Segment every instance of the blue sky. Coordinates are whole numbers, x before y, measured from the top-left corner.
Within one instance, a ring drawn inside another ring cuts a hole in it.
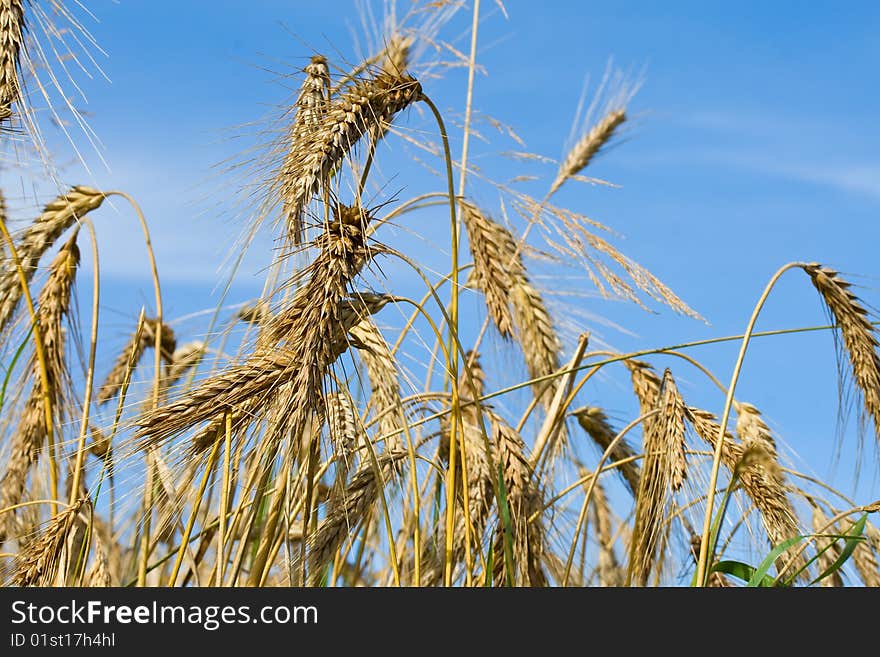
[[[492,1],[485,2],[478,60],[488,71],[476,79],[475,108],[513,126],[532,152],[561,158],[586,75],[596,84],[610,57],[622,69],[644,73],[644,84],[630,106],[633,119],[620,143],[594,163],[589,174],[618,184],[615,188],[568,184],[556,200],[608,225],[623,237],[614,244],[663,280],[708,320],[710,325],[683,318],[656,304],[652,315],[626,303],[588,298],[588,311],[629,329],[627,334],[602,325],[589,326],[598,339],[624,351],[740,333],[763,286],[777,268],[790,260],[819,261],[844,271],[867,302],[878,306],[877,221],[880,204],[880,92],[873,82],[880,53],[880,7],[876,3],[548,2],[509,0],[506,19]],[[97,58],[112,83],[98,78],[84,83],[90,124],[103,142],[101,152],[110,169],[87,151],[90,173],[73,163],[62,170],[63,181],[125,189],[141,201],[151,224],[171,316],[184,315],[216,304],[217,272],[248,218],[233,201],[244,176],[225,172],[220,162],[241,155],[253,141],[251,121],[266,127],[296,86],[295,75],[315,49],[342,63],[359,58],[354,37],[366,44],[354,2],[233,1],[189,2],[91,0],[87,4],[100,22],[85,20],[106,54]],[[836,471],[836,483],[847,490],[852,467],[831,468],[836,432],[837,391],[833,341],[826,333],[757,340],[749,352],[738,395],[761,408],[780,437],[824,477]],[[122,205],[99,219],[108,336],[121,344],[142,303],[150,304],[146,262],[133,221]],[[793,272],[784,278],[768,304],[758,328],[782,328],[825,323],[822,307],[806,276]],[[516,175],[519,165],[496,154],[516,146],[499,136],[490,143],[474,141],[470,158],[500,180]],[[426,79],[425,87],[444,110],[462,107],[467,73],[451,69],[443,80]],[[260,291],[260,266],[272,243],[263,237],[228,301],[236,303]],[[722,399],[694,374],[677,364],[685,397],[720,413]],[[628,383],[621,370],[594,394],[622,420],[630,408],[621,399]],[[737,344],[693,350],[726,383],[734,361]],[[382,172],[402,199],[433,179],[417,168]],[[450,23],[444,35],[465,51],[470,18],[466,9]],[[421,227],[425,251],[415,254],[429,262],[431,240],[443,240],[443,214],[437,214],[437,230]],[[482,203],[498,205],[493,191],[474,185],[473,194]],[[868,468],[867,479],[877,498],[876,468]],[[24,207],[36,201],[19,193],[12,203]],[[849,431],[843,447],[851,453],[856,439]],[[535,277],[553,294],[556,281]],[[386,161],[406,152],[399,144]]]

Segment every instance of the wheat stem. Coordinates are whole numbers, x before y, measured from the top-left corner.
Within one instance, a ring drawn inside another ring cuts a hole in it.
[[[750,340],[759,315],[770,293],[781,276],[790,269],[802,267],[803,263],[794,262],[786,264],[773,275],[756,304],[743,335],[740,349],[727,391],[724,408],[719,425],[719,433],[715,445],[702,530],[695,582],[698,587],[705,587],[710,556],[710,535],[712,519],[714,514],[714,500],[725,440],[726,429],[732,407],[736,387]]]

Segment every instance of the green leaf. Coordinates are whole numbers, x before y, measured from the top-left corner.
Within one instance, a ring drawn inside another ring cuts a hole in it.
[[[864,540],[863,534],[867,519],[867,513],[864,513],[859,520],[855,522],[850,530],[844,537],[846,540],[844,547],[837,559],[810,584],[815,584],[832,574],[841,568],[843,564],[847,561],[860,542]]]
[[[507,585],[511,587],[514,586],[513,530],[510,512],[508,504],[506,488],[503,475],[503,471],[499,463],[498,470],[498,480],[499,484],[498,505],[503,527],[503,546]]]
[[[709,572],[719,572],[730,575],[747,583],[752,579],[756,570],[753,566],[738,561],[728,560],[716,562]]]
[[[7,387],[16,364],[28,343],[33,329],[32,325],[20,346],[19,345],[7,370],[1,387],[0,388],[0,411],[2,409],[5,399]]]
[[[788,549],[806,538],[804,535],[798,535],[782,542],[771,551],[759,565],[746,585],[752,587],[757,587],[762,586],[768,571],[778,557]],[[771,578],[772,582],[776,578]]]

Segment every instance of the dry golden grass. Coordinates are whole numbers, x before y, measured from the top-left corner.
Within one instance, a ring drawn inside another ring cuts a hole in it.
[[[647,341],[637,353],[595,351],[585,310],[601,312],[599,297],[611,296],[643,306],[656,302],[677,313],[700,318],[670,287],[615,247],[613,232],[581,210],[556,206],[554,194],[569,181],[588,180],[600,154],[626,127],[636,85],[625,85],[599,108],[563,161],[536,198],[493,180],[474,153],[477,43],[469,56],[440,35],[459,3],[416,3],[418,10],[387,21],[375,52],[355,66],[315,54],[299,75],[297,98],[283,111],[284,128],[255,168],[269,172],[248,222],[272,234],[278,247],[267,254],[263,293],[249,301],[176,318],[165,313],[148,220],[130,196],[77,185],[48,204],[36,219],[14,234],[0,193],[0,355],[4,380],[1,397],[0,568],[12,585],[159,586],[385,585],[458,586],[640,586],[684,584],[701,569],[702,549],[712,540],[710,560],[753,558],[798,535],[823,532],[775,560],[780,582],[815,560],[795,583],[834,563],[844,544],[826,534],[848,531],[839,507],[871,511],[785,461],[789,446],[767,426],[785,426],[762,399],[754,405],[733,398],[741,357],[729,393],[687,344],[670,348]],[[129,200],[141,224],[155,294],[120,350],[103,323],[100,276],[77,279],[81,231],[101,242],[91,220],[109,194]],[[880,343],[868,309],[837,272],[824,265],[791,263],[807,273],[834,321],[863,416],[880,432]],[[0,122],[28,99],[22,82],[28,3],[0,0]],[[880,586],[880,535],[870,522],[849,561],[822,584]],[[435,90],[434,75],[465,69],[469,83],[461,132]],[[735,427],[721,426],[714,414],[685,403],[703,387],[726,398],[722,418],[735,412]],[[421,239],[448,218],[449,242],[431,253],[410,252],[405,233]],[[411,194],[407,167],[415,162],[446,173],[431,191]],[[740,583],[733,575],[709,571],[698,584],[726,588]],[[94,304],[92,326],[74,306],[77,289]],[[522,180],[549,157],[524,153]],[[696,527],[723,512],[717,537]],[[487,123],[522,146],[514,131],[488,116]],[[679,359],[659,377],[659,357]],[[416,153],[395,168],[384,158]],[[627,370],[632,388],[616,379]]]

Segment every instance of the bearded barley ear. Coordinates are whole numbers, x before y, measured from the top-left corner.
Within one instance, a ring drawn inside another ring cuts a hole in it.
[[[57,429],[64,425],[68,406],[65,402],[70,382],[70,378],[65,359],[65,334],[62,321],[70,313],[71,293],[79,263],[79,253],[75,234],[59,251],[50,266],[48,278],[38,298],[37,321],[41,335],[47,388],[43,387],[40,361],[34,356],[30,366],[33,383],[31,392],[25,403],[12,444],[12,449],[5,473],[0,483],[0,509],[12,506],[21,502],[28,473],[39,457],[39,453],[49,435],[45,405],[49,403],[53,426]],[[0,544],[8,537],[14,517],[12,513],[0,515]]]
[[[327,422],[329,434],[334,450],[335,473],[334,488],[336,494],[342,493],[358,447],[366,438],[360,424],[357,410],[350,395],[347,390],[341,390],[327,396],[326,402],[327,408]]]
[[[646,430],[643,451],[645,455],[637,499],[633,533],[634,537],[630,558],[631,582],[637,586],[646,586],[650,575],[657,565],[658,548],[664,541],[670,525],[663,520],[668,514],[672,493],[680,488],[686,475],[684,413],[685,408],[670,372],[666,370],[660,386],[656,409],[658,413]]]
[[[595,407],[583,407],[572,412],[580,425],[604,454],[618,433],[610,426],[606,415],[602,409]],[[637,462],[630,459],[636,455],[631,446],[623,440],[619,440],[609,454],[609,461],[613,462],[622,461],[628,461],[617,468],[617,469],[632,494],[637,494],[639,488],[640,468]]]
[[[880,440],[880,355],[878,355],[878,340],[872,324],[868,319],[868,312],[857,297],[850,291],[850,284],[841,278],[838,272],[816,263],[803,266],[804,271],[809,275],[814,286],[822,297],[840,332],[844,348],[849,357],[852,375],[863,406],[862,417],[868,416],[873,423],[878,440]]]
[[[382,481],[377,481],[377,473],[369,459],[365,459],[363,465],[352,478],[341,497],[334,502],[315,532],[309,536],[308,557],[309,571],[314,582],[318,581],[322,575],[324,566],[331,562],[334,555],[343,542],[358,526],[373,506],[383,487],[393,484],[399,477],[399,466],[409,453],[404,449],[385,452],[377,455]]]
[[[21,267],[27,281],[31,280],[41,258],[64,232],[91,211],[97,209],[102,203],[105,197],[103,193],[90,187],[76,186],[67,193],[46,205],[41,215],[21,233],[16,249]],[[0,276],[0,334],[2,334],[13,317],[23,293],[15,263],[7,258]]]
[[[390,123],[393,117],[421,97],[421,85],[411,76],[380,73],[376,77],[355,83],[338,99],[328,104],[320,127],[308,132],[295,152],[286,159],[276,177],[276,183],[282,191],[286,223],[295,236],[301,229],[306,206],[320,189],[328,187],[330,179],[342,164],[345,157],[358,141],[374,127]]]
[[[90,588],[107,587],[112,586],[112,579],[106,549],[97,527],[91,527],[91,538],[93,545],[94,556],[92,564],[85,576],[85,586]]]
[[[880,587],[880,566],[878,563],[877,555],[871,544],[870,537],[865,540],[859,541],[855,549],[852,554],[852,561],[855,568],[866,587]],[[839,533],[843,533],[840,529],[838,526]]]
[[[414,42],[413,37],[396,34],[389,39],[384,49],[381,64],[382,73],[392,76],[401,77],[408,68],[411,48]],[[371,130],[371,140],[375,145],[384,137],[390,128],[391,122],[379,122]]]
[[[305,77],[295,107],[295,116],[287,136],[288,149],[282,164],[282,172],[293,171],[296,166],[300,151],[312,136],[320,130],[328,108],[330,81],[330,74],[326,58],[321,55],[315,55],[304,69]],[[289,237],[294,244],[302,243],[304,229],[301,212],[297,208],[294,188],[290,185],[291,179],[286,176],[279,176],[284,217]]]
[[[592,505],[595,517],[596,537],[599,546],[598,565],[597,563],[600,586],[607,587],[619,587],[624,585],[625,575],[621,568],[614,550],[614,536],[610,505],[604,491],[604,487],[597,481],[593,489]],[[585,476],[587,472],[582,472],[581,477]]]
[[[371,318],[367,317],[350,329],[350,334],[355,340],[360,358],[365,367],[370,386],[371,394],[370,402],[378,418],[378,436],[387,436],[386,449],[393,449],[403,446],[403,438],[399,432],[405,420],[401,415],[402,403],[396,363],[389,347],[381,332]]]
[[[553,194],[568,180],[579,174],[611,139],[620,126],[626,121],[627,117],[625,108],[612,109],[586,133],[573,147],[559,168],[556,178],[551,186],[549,194]]]
[[[511,581],[518,586],[546,586],[547,582],[542,565],[546,542],[542,520],[543,502],[541,493],[535,484],[522,439],[516,431],[500,418],[492,414],[493,441],[497,451],[497,462],[505,489],[510,520],[513,566],[514,572],[509,572],[509,560],[505,557],[504,540],[505,529],[500,519],[494,546],[494,579],[496,586],[502,586]],[[533,515],[538,515],[533,522],[528,522]]]
[[[154,348],[156,340],[157,318],[146,318],[141,326],[137,327],[124,348],[120,352],[114,364],[97,393],[96,400],[99,405],[103,405],[117,395],[121,390],[126,380],[130,380],[135,368],[148,348]],[[168,364],[172,364],[176,347],[176,340],[174,332],[168,325],[162,324],[161,347],[161,358]]]
[[[722,461],[731,473],[736,473],[743,489],[760,513],[762,524],[772,547],[799,535],[797,515],[788,497],[783,474],[771,453],[758,446],[767,457],[751,463],[746,457],[748,449],[738,442],[727,432],[722,447]],[[690,406],[686,411],[687,420],[694,428],[697,435],[714,449],[721,430],[713,414]],[[785,553],[776,562],[781,574],[788,559]],[[806,562],[799,556],[793,564],[792,572],[798,570]]]
[[[626,359],[623,364],[630,370],[634,394],[639,402],[640,410],[640,415],[644,415],[657,408],[661,382],[651,366],[646,362],[633,359]],[[645,422],[645,432],[652,421],[649,417]]]
[[[502,337],[509,339],[513,336],[514,322],[510,307],[511,303],[510,293],[514,280],[525,280],[525,270],[518,255],[515,240],[508,230],[494,221],[470,203],[461,201],[462,219],[467,232],[469,245],[474,264],[473,279],[475,286],[483,293],[490,316]]]
[[[24,16],[24,0],[0,0],[0,121],[9,118],[12,114],[12,105],[20,100],[21,93],[20,76],[21,69],[20,56],[24,46],[25,21]]]
[[[68,544],[79,514],[87,509],[91,512],[91,504],[88,498],[81,498],[74,504],[54,517],[40,536],[25,545],[16,558],[16,568],[13,582],[18,586],[54,586],[60,568],[66,561],[70,561],[71,556]]]
[[[838,540],[833,538],[817,538],[815,543],[818,557],[817,563],[819,572],[823,573],[834,565],[841,555]],[[814,505],[812,512],[812,529],[817,534],[824,534],[836,532],[834,526],[829,527],[827,518],[818,505]],[[839,568],[835,570],[819,582],[822,587],[843,587],[843,582]]]
[[[769,428],[763,420],[757,408],[751,404],[734,401],[733,404],[737,414],[736,433],[745,448],[755,444],[762,448],[775,459],[777,455],[775,440]]]
[[[145,412],[138,422],[137,439],[150,438],[141,445],[150,446],[203,422],[217,419],[217,409],[239,410],[259,399],[261,403],[251,408],[271,408],[275,417],[283,421],[274,428],[280,434],[301,437],[312,417],[324,418],[324,383],[331,366],[349,346],[348,331],[364,317],[346,306],[349,285],[371,258],[373,252],[366,242],[366,231],[372,216],[361,207],[338,204],[334,209],[334,219],[314,243],[320,251],[304,273],[309,277],[290,301],[290,308],[283,309],[266,324],[263,344],[248,360],[202,381],[194,389],[156,409]]]
[[[548,377],[559,369],[559,354],[561,350],[561,344],[557,336],[552,319],[540,294],[526,280],[514,281],[510,294],[514,320],[523,350],[530,378]],[[533,386],[536,395],[546,408],[552,403],[553,389],[552,382],[544,381]]]

